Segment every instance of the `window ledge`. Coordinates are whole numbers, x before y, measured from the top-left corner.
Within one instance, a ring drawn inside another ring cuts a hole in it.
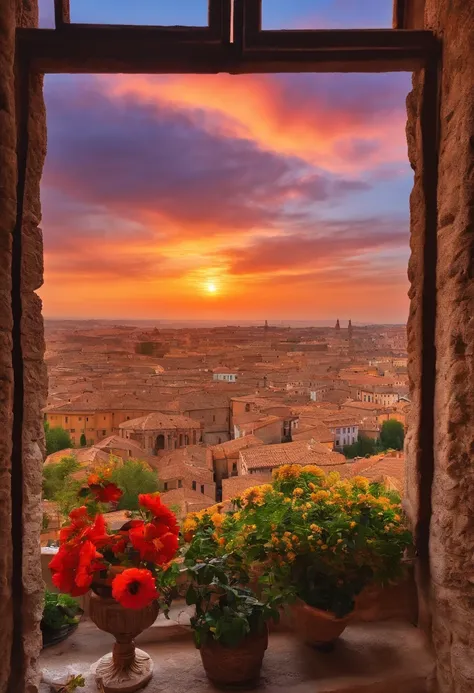
[[[289,632],[272,632],[262,668],[262,689],[267,693],[379,693],[428,693],[433,664],[421,631],[408,624],[392,621],[383,623],[358,624],[348,627],[336,644],[334,651],[328,654],[320,653],[301,643]],[[137,644],[154,658],[155,676],[145,690],[149,693],[209,693],[216,690],[207,680],[201,665],[200,657],[191,640],[189,630],[183,625],[166,625],[158,620],[154,626],[137,638]],[[86,619],[71,637],[61,644],[43,651],[40,660],[44,680],[39,693],[46,693],[51,689],[46,681],[60,680],[72,673],[86,675],[86,688],[78,689],[85,693],[96,693],[95,682],[88,671],[91,664],[110,650],[114,642],[112,636],[98,630],[94,624]]]

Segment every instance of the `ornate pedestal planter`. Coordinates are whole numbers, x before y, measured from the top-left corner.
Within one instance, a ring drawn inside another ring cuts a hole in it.
[[[264,655],[268,645],[268,632],[266,627],[264,633],[257,635],[251,635],[244,639],[238,647],[224,647],[211,639],[200,648],[200,652],[204,668],[208,678],[216,684],[225,685],[234,685],[256,681],[259,677]]]
[[[299,601],[291,605],[291,619],[294,630],[306,643],[314,647],[319,647],[323,649],[330,647],[334,642],[342,633],[352,618],[352,613],[343,618],[337,618],[331,613],[310,606],[301,601]]]
[[[152,625],[157,618],[159,609],[157,602],[153,602],[145,608],[136,610],[124,608],[113,599],[92,594],[90,601],[90,617],[99,629],[112,634],[117,639],[112,652],[106,655],[93,665],[91,669],[97,680],[103,687],[104,693],[132,693],[144,687],[151,679],[153,672],[153,662],[147,653],[135,647],[134,638],[144,630]]]

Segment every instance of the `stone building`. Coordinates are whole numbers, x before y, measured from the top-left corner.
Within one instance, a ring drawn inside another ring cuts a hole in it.
[[[349,46],[343,32],[322,32],[329,38],[321,43],[311,34],[291,31],[281,39],[275,31],[262,47],[252,13],[248,15],[250,49],[242,39],[245,23],[235,24],[236,43],[230,47],[224,22],[188,48],[179,29],[164,49],[149,27],[143,36],[122,27],[104,36],[104,28],[78,27],[66,35],[61,24],[67,19],[66,2],[56,1],[58,29],[37,34],[38,9],[36,0],[6,0],[0,4],[0,485],[0,693],[36,693],[39,685],[40,624],[43,594],[40,556],[41,506],[41,477],[44,445],[42,412],[47,391],[41,302],[36,292],[43,283],[43,257],[39,187],[46,150],[46,127],[41,72],[171,71],[263,72],[412,70],[413,88],[407,99],[407,149],[415,177],[410,202],[411,256],[409,264],[410,310],[408,325],[408,373],[411,405],[410,424],[406,441],[406,484],[405,507],[413,528],[417,552],[416,571],[420,624],[432,643],[435,665],[431,689],[443,693],[473,693],[474,683],[472,626],[474,595],[472,555],[474,548],[474,468],[472,464],[474,421],[474,326],[473,322],[474,190],[472,183],[474,148],[474,6],[472,0],[395,0],[395,26],[404,32],[352,32]],[[99,33],[87,42],[81,35],[82,31]]]
[[[199,422],[181,415],[168,415],[157,412],[121,423],[119,427],[121,437],[135,442],[144,450],[147,455],[157,455],[162,451],[168,451],[199,443],[201,438],[201,426]]]

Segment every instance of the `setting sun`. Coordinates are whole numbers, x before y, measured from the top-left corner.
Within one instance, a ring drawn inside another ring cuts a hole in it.
[[[207,292],[211,294],[215,294],[217,291],[217,287],[215,283],[213,282],[208,282],[205,284],[205,288]]]

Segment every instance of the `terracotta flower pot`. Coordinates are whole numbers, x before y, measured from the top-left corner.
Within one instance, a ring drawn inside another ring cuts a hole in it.
[[[318,647],[325,649],[333,644],[336,639],[341,635],[352,618],[352,613],[342,618],[336,618],[333,613],[314,608],[299,600],[290,606],[291,621],[294,629],[298,636],[311,646]]]
[[[225,647],[213,640],[209,640],[200,649],[203,666],[209,679],[219,685],[233,685],[251,682],[258,679],[264,655],[268,645],[268,631],[266,627],[262,634],[252,634],[248,636],[236,647]]]
[[[134,638],[144,630],[152,625],[158,616],[159,608],[156,601],[141,609],[126,609],[112,598],[105,598],[93,593],[90,599],[89,613],[91,619],[99,629],[112,634],[117,639],[112,652],[106,655],[93,665],[91,669],[97,680],[103,687],[104,693],[131,693],[140,689],[148,683],[153,673],[153,662],[147,653],[135,647]]]

